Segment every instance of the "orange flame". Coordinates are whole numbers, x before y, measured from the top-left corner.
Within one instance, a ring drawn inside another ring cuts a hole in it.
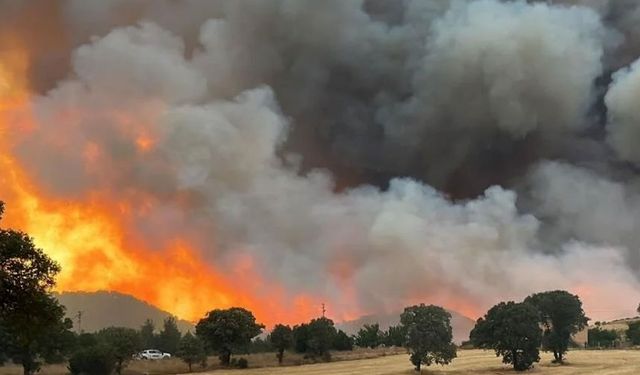
[[[32,181],[26,169],[12,154],[12,140],[38,126],[30,111],[30,95],[27,76],[29,65],[28,52],[21,48],[17,40],[10,40],[5,36],[0,42],[3,48],[0,54],[0,171],[0,197],[8,203],[4,224],[25,231],[33,237],[37,246],[42,248],[61,265],[62,271],[58,278],[57,289],[61,291],[86,291],[109,290],[130,294],[184,319],[195,321],[212,309],[239,305],[251,309],[260,321],[269,325],[279,322],[295,323],[319,314],[320,301],[308,295],[289,296],[282,287],[270,284],[261,278],[249,257],[238,262],[238,272],[224,274],[203,260],[199,251],[184,238],[177,237],[159,249],[148,247],[145,242],[126,230],[127,219],[138,210],[125,202],[115,202],[96,193],[83,202],[60,199],[50,196]],[[98,145],[88,142],[81,151],[88,165],[99,161],[102,152]],[[153,136],[140,132],[134,140],[140,152],[147,152],[154,146]]]

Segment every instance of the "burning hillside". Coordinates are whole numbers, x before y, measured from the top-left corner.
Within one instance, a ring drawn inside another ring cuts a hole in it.
[[[634,146],[640,127],[638,66],[632,62],[640,55],[640,36],[633,18],[640,10],[635,1],[377,1],[135,1],[0,1],[0,199],[7,202],[6,225],[26,231],[63,268],[57,284],[60,291],[112,290],[130,294],[186,319],[195,320],[212,308],[243,305],[265,323],[302,321],[318,314],[320,303],[327,302],[332,318],[346,321],[364,314],[396,311],[407,303],[430,302],[475,317],[500,299],[519,299],[534,291],[563,288],[579,294],[592,318],[602,319],[631,314],[639,297],[640,264],[638,154]]]

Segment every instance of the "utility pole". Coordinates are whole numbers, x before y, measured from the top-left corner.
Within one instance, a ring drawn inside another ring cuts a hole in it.
[[[325,308],[325,303],[322,303],[322,317],[325,318],[326,309]]]
[[[77,320],[78,324],[78,333],[81,334],[83,333],[82,328],[82,317],[83,311],[78,311],[76,315]]]

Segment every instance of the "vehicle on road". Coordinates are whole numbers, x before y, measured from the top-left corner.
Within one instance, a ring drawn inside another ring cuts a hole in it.
[[[166,353],[156,349],[147,349],[135,355],[136,360],[137,359],[158,360],[162,359],[171,358],[171,354],[170,353]]]

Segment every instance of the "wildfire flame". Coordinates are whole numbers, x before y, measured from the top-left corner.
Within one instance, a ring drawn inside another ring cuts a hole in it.
[[[3,49],[0,53],[0,196],[8,203],[4,225],[25,231],[32,236],[37,246],[42,248],[61,265],[62,270],[57,282],[57,291],[87,291],[110,290],[130,294],[184,319],[195,321],[212,309],[239,305],[251,309],[260,321],[269,325],[279,322],[299,322],[317,315],[321,303],[319,299],[307,295],[287,296],[284,288],[262,279],[249,257],[239,260],[236,269],[224,274],[203,260],[200,252],[186,238],[176,238],[159,249],[150,247],[125,228],[127,220],[139,210],[144,210],[144,205],[133,207],[125,201],[119,202],[100,193],[90,194],[88,199],[83,201],[71,201],[52,196],[35,184],[25,168],[12,153],[12,140],[26,136],[39,125],[30,110],[31,95],[28,84],[29,53],[21,47],[18,40],[1,40]],[[140,132],[132,135],[140,152],[148,152],[154,147],[153,135]],[[101,151],[97,145],[88,142],[82,151],[88,166],[100,158]],[[256,292],[269,290],[268,294]]]

